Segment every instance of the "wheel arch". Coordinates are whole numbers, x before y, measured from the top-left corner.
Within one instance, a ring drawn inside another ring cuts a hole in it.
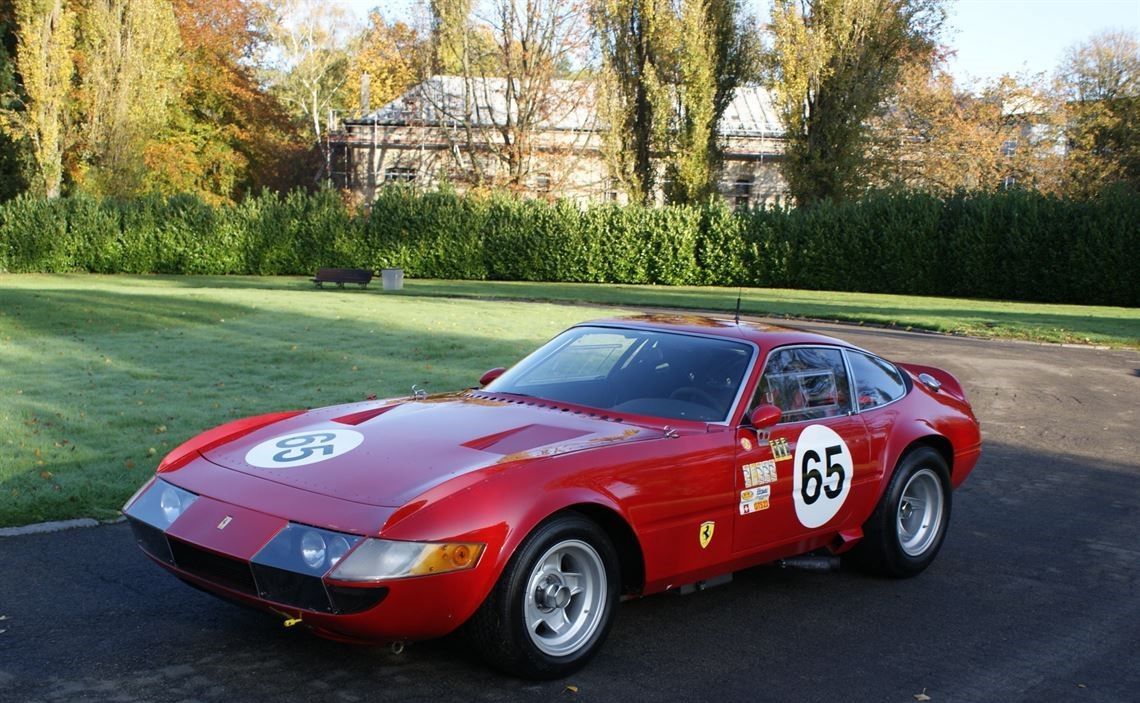
[[[954,454],[952,442],[944,436],[939,434],[929,434],[912,440],[899,454],[895,464],[895,469],[909,453],[923,447],[930,447],[939,453],[946,463],[949,474],[947,480],[952,476],[954,468]]]
[[[621,515],[607,507],[596,503],[577,503],[556,512],[551,517],[570,512],[577,512],[599,525],[608,536],[618,554],[621,577],[621,594],[626,595],[639,595],[644,588],[645,572],[644,557],[640,542],[629,523]]]

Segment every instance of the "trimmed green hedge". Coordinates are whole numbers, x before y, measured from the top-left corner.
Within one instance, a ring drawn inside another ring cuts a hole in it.
[[[1067,200],[1025,191],[960,195],[946,199],[915,193],[878,193],[858,203],[820,205],[809,210],[733,212],[718,202],[697,207],[581,206],[497,196],[480,197],[392,188],[383,190],[369,211],[352,214],[334,192],[262,194],[230,207],[213,208],[190,196],[119,201],[76,197],[51,201],[22,197],[0,204],[0,272],[56,272],[228,274],[308,274],[323,266],[402,267],[410,277],[659,284],[739,285],[1132,306],[1140,305],[1140,198],[1120,190],[1091,201]]]

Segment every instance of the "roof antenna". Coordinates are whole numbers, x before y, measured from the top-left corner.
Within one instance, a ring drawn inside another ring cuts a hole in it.
[[[734,317],[734,323],[739,325],[740,321],[741,297],[741,293],[742,289],[738,287],[738,296],[736,301],[736,305]]]

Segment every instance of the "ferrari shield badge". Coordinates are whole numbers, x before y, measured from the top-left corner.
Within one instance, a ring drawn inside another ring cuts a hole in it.
[[[700,527],[699,538],[701,549],[707,548],[713,536],[715,528],[715,521],[705,521]]]

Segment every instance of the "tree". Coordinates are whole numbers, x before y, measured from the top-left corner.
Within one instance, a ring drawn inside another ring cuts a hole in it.
[[[75,15],[64,0],[15,0],[16,44],[16,68],[20,76],[18,89],[8,93],[4,101],[14,106],[3,109],[5,130],[11,137],[27,141],[34,166],[35,188],[50,198],[60,196],[63,171],[63,155],[68,137],[67,111],[74,66],[72,59],[75,37],[74,33]]]
[[[402,22],[388,23],[376,10],[369,14],[368,25],[357,44],[359,48],[350,60],[343,89],[344,94],[340,102],[347,106],[358,105],[362,109],[383,105],[396,98],[425,77],[431,58],[431,47],[414,28]],[[369,106],[363,105],[364,100],[356,97],[363,88],[363,77],[368,74],[367,89]]]
[[[678,19],[678,56],[671,93],[675,96],[670,123],[672,127],[666,150],[668,185],[666,196],[671,202],[696,202],[716,193],[722,153],[717,127],[737,87],[753,79],[759,52],[756,35],[743,25],[740,0],[682,0]]]
[[[0,201],[6,200],[27,189],[26,172],[24,165],[26,150],[26,141],[17,135],[10,134],[3,126],[9,110],[18,110],[21,104],[16,99],[18,86],[14,58],[16,51],[15,16],[12,1],[0,3]]]
[[[259,0],[173,0],[182,46],[180,57],[185,76],[180,95],[171,112],[171,118],[159,138],[147,147],[144,157],[149,174],[149,188],[163,193],[192,192],[211,202],[231,201],[262,187],[281,190],[303,181],[308,183],[317,164],[307,157],[312,152],[281,103],[258,85],[253,66],[265,49],[268,14]]]
[[[74,177],[84,188],[99,193],[130,196],[147,189],[145,151],[167,124],[172,104],[178,96],[182,70],[178,55],[180,41],[177,24],[170,2],[162,0],[90,0],[80,17],[79,53],[81,58],[79,100],[83,120],[81,160]]]
[[[1057,87],[1068,107],[1066,189],[1073,194],[1089,196],[1114,183],[1125,183],[1140,191],[1140,45],[1135,34],[1127,32],[1106,32],[1072,48],[1067,52],[1058,72]]]
[[[269,24],[269,35],[272,47],[266,78],[274,94],[306,125],[312,143],[320,145],[323,133],[321,125],[330,110],[344,107],[337,101],[345,84],[350,52],[350,41],[359,35],[342,6],[314,0],[283,0],[278,11]]]
[[[957,87],[938,56],[934,61],[922,60],[909,62],[903,69],[886,110],[870,119],[866,167],[869,186],[919,189],[943,195],[959,190],[994,190],[1012,185],[1055,191],[1060,158],[1057,149],[1059,131],[1057,107],[1046,91],[1029,80],[1005,76],[985,87],[979,95]]]
[[[787,140],[782,172],[798,205],[807,206],[824,199],[844,200],[856,196],[865,186],[868,121],[890,95],[902,68],[911,57],[929,55],[944,17],[939,0],[775,0],[772,12],[773,51],[768,55],[768,66]]]
[[[655,180],[653,152],[662,141],[670,110],[668,86],[671,66],[671,47],[675,45],[675,17],[669,0],[597,0],[592,7],[591,21],[602,61],[602,72],[599,89],[599,101],[602,119],[607,126],[606,155],[610,173],[634,201],[649,202],[653,197]]]
[[[588,98],[587,87],[571,80],[583,71],[588,41],[584,5],[578,0],[485,0],[474,5],[463,0],[434,0],[437,59],[443,64],[456,52],[461,71],[462,95],[453,95],[449,81],[437,80],[438,89],[424,92],[437,113],[460,125],[461,139],[454,143],[453,155],[465,151],[466,163],[459,163],[477,184],[496,184],[516,188],[524,186],[534,167],[540,146],[536,140],[537,131],[544,125],[557,122],[577,110]],[[574,152],[574,145],[546,143],[541,148]],[[461,12],[466,8],[473,8],[465,23]],[[487,152],[489,163],[483,163],[479,152]]]

